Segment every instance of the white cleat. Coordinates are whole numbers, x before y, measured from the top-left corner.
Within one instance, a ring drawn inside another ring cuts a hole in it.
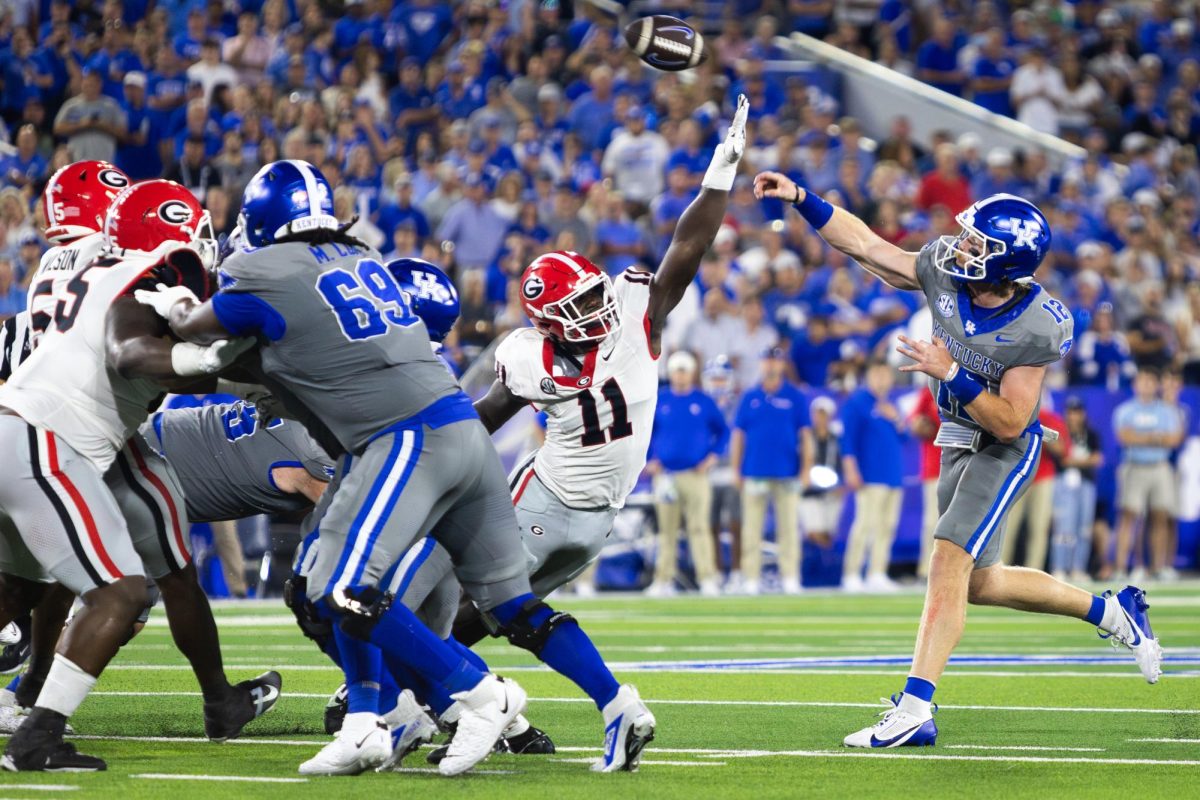
[[[699,582],[699,592],[702,597],[719,597],[721,594],[720,585],[716,580],[712,578]]]
[[[900,588],[898,584],[889,578],[886,574],[878,573],[869,575],[864,585],[865,591],[869,593],[888,594],[897,592]]]
[[[391,754],[375,771],[382,772],[399,768],[404,757],[416,750],[422,745],[430,742],[439,731],[438,726],[425,710],[417,702],[411,691],[407,689],[400,693],[396,708],[382,718],[390,731],[392,749]]]
[[[1127,586],[1114,596],[1110,590],[1103,595],[1107,603],[1116,603],[1120,612],[1118,621],[1113,630],[1101,633],[1101,637],[1110,639],[1114,644],[1122,644],[1131,650],[1146,681],[1153,685],[1162,676],[1162,647],[1153,634],[1148,616],[1149,605],[1142,590],[1134,586]]]
[[[893,707],[883,712],[881,721],[873,725],[846,736],[843,742],[844,746],[858,748],[892,748],[904,746],[935,746],[938,730],[931,711],[928,716],[918,716],[902,709],[898,706],[900,695],[892,697]]]
[[[622,685],[617,694],[604,708],[605,735],[604,754],[590,767],[594,772],[637,771],[642,751],[647,743],[653,740],[656,726],[656,719],[640,698],[636,689],[630,685]]]
[[[799,580],[794,578],[790,578],[788,579],[784,579],[781,583],[781,590],[784,595],[799,595],[803,593],[803,588]]]
[[[343,726],[333,741],[326,745],[312,758],[300,765],[299,773],[305,775],[356,775],[380,766],[392,755],[392,741],[386,723],[377,714],[365,713],[347,714]]]
[[[26,711],[16,703],[14,692],[3,688],[0,692],[0,734],[14,734],[26,718]]]
[[[650,584],[646,589],[644,593],[646,597],[653,598],[664,598],[674,596],[676,592],[673,585],[669,582],[656,582]]]
[[[865,586],[863,579],[857,575],[850,575],[842,577],[841,590],[846,593],[851,594],[858,594],[864,592]]]
[[[445,756],[438,765],[439,772],[446,776],[458,775],[470,769],[489,755],[502,733],[525,708],[527,696],[524,690],[514,682],[489,674],[471,690],[450,695],[462,706],[457,729]]]

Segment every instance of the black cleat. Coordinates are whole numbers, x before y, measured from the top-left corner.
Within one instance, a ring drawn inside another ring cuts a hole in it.
[[[341,729],[348,710],[348,690],[344,683],[336,690],[327,703],[324,713],[324,728],[327,735],[336,735]]]
[[[240,736],[245,725],[271,710],[280,696],[282,678],[276,671],[269,671],[254,679],[239,682],[224,699],[213,703],[206,702],[204,706],[205,732],[210,740],[220,743]]]
[[[90,772],[106,770],[106,764],[102,759],[79,753],[73,745],[62,740],[66,720],[61,714],[42,708],[35,708],[26,721],[11,738],[0,762],[0,768],[13,772],[45,771],[50,772]]]
[[[0,653],[0,673],[10,674],[18,671],[28,659],[31,653],[32,643],[30,630],[31,626],[31,618],[28,614],[13,622],[19,631],[20,639],[15,643],[4,646]]]
[[[531,725],[524,733],[504,738],[508,749],[511,753],[521,755],[547,755],[557,753],[553,742],[545,732]]]

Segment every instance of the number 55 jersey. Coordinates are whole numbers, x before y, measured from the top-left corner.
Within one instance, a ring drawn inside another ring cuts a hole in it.
[[[223,326],[233,334],[265,337],[272,345],[261,349],[263,382],[330,454],[362,452],[373,435],[425,409],[439,399],[459,393],[459,387],[432,351],[424,323],[410,311],[408,300],[373,249],[335,243],[318,245],[294,242],[260,248],[244,247],[222,262],[212,308]]]
[[[626,270],[613,283],[621,311],[621,327],[598,344],[597,348],[577,357],[562,354],[553,347],[551,340],[530,327],[513,331],[496,349],[496,374],[513,395],[526,400],[548,416],[545,443],[517,471],[512,479],[515,502],[534,475],[566,506],[576,509],[621,508],[645,465],[657,400],[658,370],[650,342],[647,312],[652,275],[639,270]]]

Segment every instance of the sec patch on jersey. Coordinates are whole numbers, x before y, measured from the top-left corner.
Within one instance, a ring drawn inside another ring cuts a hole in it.
[[[624,30],[624,36],[629,46],[640,59],[651,66],[664,71],[680,71],[690,69],[704,62],[708,55],[702,35],[678,18],[664,15],[654,15],[631,22]]]

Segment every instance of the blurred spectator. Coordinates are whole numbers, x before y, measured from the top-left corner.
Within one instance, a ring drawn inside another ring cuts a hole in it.
[[[613,74],[611,68],[603,64],[593,68],[589,73],[587,82],[588,90],[574,101],[567,118],[570,129],[580,136],[584,146],[589,150],[603,148],[607,143],[603,138],[613,119]]]
[[[1088,568],[1092,551],[1093,531],[1097,503],[1096,472],[1103,462],[1099,437],[1089,424],[1085,405],[1078,396],[1070,396],[1066,403],[1066,435],[1068,444],[1061,458],[1059,472],[1054,490],[1053,534],[1050,568],[1055,577],[1078,585],[1088,580]]]
[[[48,161],[37,151],[38,141],[37,131],[34,126],[26,124],[18,129],[16,137],[16,149],[11,154],[0,156],[0,173],[6,183],[22,188],[36,184],[47,177]]]
[[[238,83],[238,73],[233,67],[221,61],[221,44],[214,39],[207,39],[201,44],[199,61],[191,65],[186,72],[188,79],[201,85],[206,102],[212,103],[215,88],[220,85],[232,87]]]
[[[803,385],[816,388],[829,385],[833,365],[840,359],[841,343],[831,336],[829,318],[823,313],[814,313],[807,319],[807,325],[794,333],[790,356],[799,381]]]
[[[742,503],[741,574],[731,578],[735,591],[757,595],[761,589],[762,540],[768,502],[773,503],[778,561],[783,591],[791,593],[800,591],[800,581],[798,511],[801,432],[809,424],[806,400],[801,392],[785,380],[786,354],[777,348],[765,353],[761,362],[761,382],[744,394],[737,410],[730,446],[735,485],[740,489]]]
[[[1091,317],[1091,323],[1088,329],[1077,337],[1072,363],[1071,376],[1072,383],[1079,385],[1103,386],[1112,392],[1128,386],[1136,370],[1125,335],[1116,330],[1112,305],[1108,303],[1101,303]]]
[[[918,397],[917,402],[907,421],[909,432],[920,441],[921,457],[920,475],[921,479],[923,508],[920,547],[917,570],[918,578],[924,579],[928,576],[929,561],[932,554],[935,530],[940,514],[937,496],[937,485],[940,472],[941,448],[933,443],[940,427],[941,420],[937,404],[931,389],[921,386],[917,391]]]
[[[998,27],[987,30],[979,55],[975,60],[971,71],[972,75],[970,83],[973,102],[995,113],[1007,116],[1013,115],[1009,94],[1016,65],[1006,52],[1004,30]]]
[[[1045,570],[1051,528],[1054,512],[1056,478],[1062,458],[1072,447],[1065,421],[1048,408],[1048,398],[1044,396],[1037,420],[1046,429],[1055,431],[1057,439],[1044,435],[1041,455],[1034,475],[1027,489],[1013,506],[1006,520],[1006,532],[1002,545],[1001,563],[1015,565],[1016,542],[1024,530],[1024,566],[1038,570]]]
[[[238,15],[237,28],[237,35],[231,37],[222,42],[221,53],[223,61],[237,70],[238,78],[243,82],[252,83],[261,80],[271,53],[271,45],[259,32],[259,18],[253,13],[246,11]]]
[[[1154,577],[1161,581],[1173,581],[1179,578],[1174,562],[1179,553],[1179,526],[1184,476],[1179,463],[1183,445],[1191,429],[1191,417],[1189,408],[1182,400],[1183,381],[1181,373],[1174,370],[1167,370],[1161,376],[1161,392],[1163,402],[1176,417],[1179,434],[1170,457],[1172,488],[1175,502],[1169,512],[1167,531],[1161,543]]]
[[[614,276],[635,265],[643,264],[647,261],[648,249],[642,232],[626,213],[626,205],[624,197],[619,192],[611,192],[605,202],[604,217],[596,223],[595,232],[596,243],[606,271]]]
[[[1179,415],[1159,398],[1160,376],[1154,368],[1140,367],[1133,383],[1134,397],[1118,406],[1114,412],[1113,425],[1123,454],[1117,477],[1118,506],[1120,511],[1116,548],[1116,568],[1118,576],[1135,582],[1145,575],[1141,536],[1134,542],[1135,524],[1144,518],[1150,537],[1152,558],[1156,560],[1165,556],[1154,547],[1155,541],[1164,542],[1168,536],[1169,519],[1178,503],[1169,460],[1172,451],[1182,440]],[[1151,565],[1156,571],[1164,565],[1159,562]],[[1133,573],[1129,573],[1131,553],[1133,557]]]
[[[842,588],[848,592],[890,592],[898,588],[887,573],[900,512],[902,477],[902,444],[904,419],[889,398],[895,380],[893,368],[885,362],[872,362],[867,368],[865,386],[851,394],[841,409],[842,433],[842,467],[846,488],[855,496],[855,518],[847,542],[843,565]],[[868,570],[865,582],[862,577],[864,562]]]
[[[836,405],[830,397],[820,396],[813,400],[809,407],[811,426],[802,430],[802,462],[800,478],[802,493],[800,504],[800,514],[805,537],[820,547],[829,549],[837,533],[844,503],[844,496],[841,478],[841,423],[835,419]]]
[[[110,97],[101,94],[102,78],[95,70],[85,69],[81,81],[81,91],[79,95],[69,98],[62,106],[55,119],[54,132],[56,136],[65,138],[74,160],[95,160],[114,161],[117,145],[125,132],[125,116],[117,102]]]
[[[957,96],[961,96],[965,81],[965,77],[959,67],[958,60],[961,47],[960,35],[953,22],[946,18],[938,16],[933,23],[931,37],[918,49],[916,63],[918,77],[932,86]]]
[[[922,177],[915,202],[918,208],[930,210],[937,206],[941,206],[947,209],[951,215],[956,215],[971,205],[972,199],[969,183],[961,173],[956,147],[950,143],[939,145],[935,152],[936,168]]]
[[[12,316],[26,309],[26,291],[17,281],[12,257],[0,256],[0,318]]]
[[[734,382],[737,387],[747,388],[755,384],[759,371],[759,358],[761,354],[775,348],[779,342],[779,333],[766,319],[762,300],[756,295],[749,295],[740,303],[740,324],[730,343],[726,353],[733,363],[735,372]]]
[[[681,516],[686,526],[689,553],[700,593],[711,597],[719,592],[714,543],[710,528],[712,490],[709,475],[728,442],[729,428],[722,413],[713,400],[696,386],[697,364],[695,357],[684,350],[670,355],[667,366],[669,385],[660,388],[649,452],[648,472],[654,476],[659,542],[654,579],[647,592],[655,597],[672,593],[677,567],[678,538]]]
[[[1180,343],[1180,358],[1182,362],[1182,374],[1184,382],[1189,385],[1200,385],[1200,283],[1192,282],[1186,289],[1187,304],[1182,306],[1177,316],[1176,327],[1177,336]]]
[[[167,179],[176,181],[191,191],[201,201],[211,187],[220,187],[220,175],[206,155],[206,143],[203,137],[191,136],[185,142],[182,158],[164,174]]]
[[[1138,368],[1164,369],[1171,364],[1176,349],[1175,332],[1163,313],[1163,290],[1159,283],[1146,283],[1141,290],[1141,312],[1129,324],[1127,336],[1129,347]]]
[[[640,107],[634,107],[627,112],[625,128],[615,134],[605,151],[602,163],[604,174],[612,176],[615,186],[629,201],[646,206],[664,190],[663,174],[669,153],[666,139],[655,131],[647,130],[645,111]]]
[[[734,313],[726,294],[720,288],[705,292],[702,303],[702,315],[693,321],[685,338],[688,345],[704,362],[722,355],[734,360],[735,356],[736,337],[741,329],[740,321]],[[758,355],[765,351],[759,350]]]
[[[465,192],[463,198],[450,206],[438,229],[437,237],[445,243],[453,245],[457,264],[466,269],[482,269],[487,267],[496,256],[509,225],[487,201],[487,190],[483,177],[477,173],[471,173],[464,181]]]
[[[1056,136],[1059,128],[1059,109],[1067,96],[1061,71],[1048,61],[1045,49],[1040,45],[1029,48],[1025,62],[1014,72],[1010,92],[1013,104],[1017,111],[1017,120],[1035,129]]]

